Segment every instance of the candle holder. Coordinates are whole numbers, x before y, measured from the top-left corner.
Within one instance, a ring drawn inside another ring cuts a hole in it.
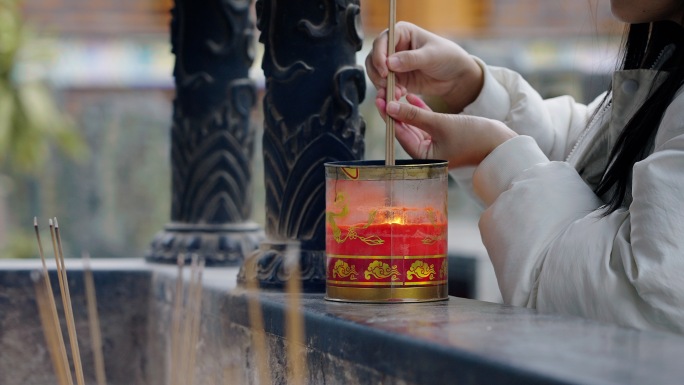
[[[386,166],[383,161],[347,161],[326,163],[326,299],[336,301],[361,302],[422,302],[448,299],[447,234],[447,207],[448,181],[447,162],[439,160],[398,160],[394,166]]]

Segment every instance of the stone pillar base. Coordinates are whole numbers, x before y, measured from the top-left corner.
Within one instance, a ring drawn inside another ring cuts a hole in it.
[[[155,235],[145,259],[152,262],[169,263],[175,264],[179,254],[185,254],[185,260],[189,264],[191,256],[195,254],[204,259],[207,266],[231,266],[241,264],[245,257],[253,252],[263,239],[263,231],[256,223],[248,222],[240,224],[208,225],[173,223],[166,225],[164,229]]]
[[[274,289],[283,290],[289,277],[285,263],[287,257],[288,249],[291,245],[287,243],[273,243],[266,241],[261,244],[260,248],[247,257],[238,274],[238,283],[244,285],[247,280],[256,280],[259,287],[266,289]],[[324,292],[326,275],[325,268],[326,255],[324,250],[309,250],[296,248],[299,258],[299,265],[301,269],[302,291],[307,292]]]

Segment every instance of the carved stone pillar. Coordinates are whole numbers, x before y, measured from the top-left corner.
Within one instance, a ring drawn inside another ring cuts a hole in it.
[[[251,0],[176,0],[172,11],[171,40],[173,51],[176,56],[174,72],[176,90],[171,136],[172,187],[171,222],[154,238],[146,258],[152,261],[176,263],[178,254],[197,254],[205,258],[207,265],[238,264],[257,247],[262,237],[262,232],[258,225],[250,220],[252,205],[252,166],[254,147],[254,133],[249,124],[249,117],[256,100],[256,88],[247,75],[254,58],[254,24],[250,14]]]
[[[357,65],[355,55],[362,45],[359,0],[256,0],[258,23],[265,52],[262,65],[266,79],[266,93],[264,101],[265,124],[263,142],[266,195],[266,240],[257,252],[249,256],[239,275],[239,280],[256,279],[262,287],[282,288],[287,275],[283,262],[287,246],[293,242],[299,242],[303,289],[307,291],[323,291],[325,283],[325,186],[324,162],[361,159],[363,155],[365,123],[359,114],[358,107],[365,95],[365,75],[362,67]]]

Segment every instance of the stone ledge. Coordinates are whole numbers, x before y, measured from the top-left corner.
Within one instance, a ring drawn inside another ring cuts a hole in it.
[[[684,354],[684,338],[671,334],[631,330],[577,318],[538,314],[531,310],[452,297],[447,302],[373,305],[329,302],[322,299],[322,294],[304,294],[303,299],[309,384],[433,384],[444,383],[499,384],[613,384],[680,383],[684,375],[681,359]],[[169,327],[176,271],[174,267],[147,264],[139,260],[93,260],[105,339],[115,340],[105,352],[108,372],[123,384],[165,384],[168,369]],[[212,383],[230,369],[232,384],[257,384],[246,301],[255,294],[236,287],[237,268],[216,268],[205,270],[200,340],[197,350],[196,384]],[[4,354],[0,355],[0,364],[25,360],[33,365],[22,378],[49,378],[47,374],[38,375],[39,369],[50,373],[51,367],[46,352],[35,348],[40,342],[39,326],[32,303],[33,289],[28,273],[39,266],[39,261],[0,261],[0,326],[14,320],[13,327],[3,327],[0,337],[0,351],[5,352],[12,337],[30,330],[35,342],[27,353],[14,349],[11,360]],[[284,313],[288,297],[281,293],[267,292],[259,295],[264,317],[274,383],[284,383],[285,363]],[[122,320],[134,319],[137,331],[144,323],[148,332],[121,330]],[[82,294],[78,269],[74,269],[73,294],[78,303]],[[0,377],[1,384],[36,383],[14,380],[2,369]],[[122,360],[135,368],[123,374]],[[82,312],[77,319],[77,325],[87,325]],[[121,352],[122,345],[135,351]],[[17,324],[19,314],[26,320]],[[115,356],[111,346],[119,347]]]

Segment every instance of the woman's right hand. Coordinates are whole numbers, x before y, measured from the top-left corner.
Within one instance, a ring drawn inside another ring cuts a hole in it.
[[[395,29],[396,53],[388,58],[388,32],[385,31],[374,40],[372,49],[366,59],[366,68],[369,78],[378,90],[378,98],[385,99],[386,94],[385,90],[388,70],[396,73],[396,90],[395,94],[397,99],[408,92],[429,96],[439,96],[447,105],[450,113],[459,113],[478,96],[483,84],[483,70],[465,50],[455,43],[407,22],[398,22]]]

